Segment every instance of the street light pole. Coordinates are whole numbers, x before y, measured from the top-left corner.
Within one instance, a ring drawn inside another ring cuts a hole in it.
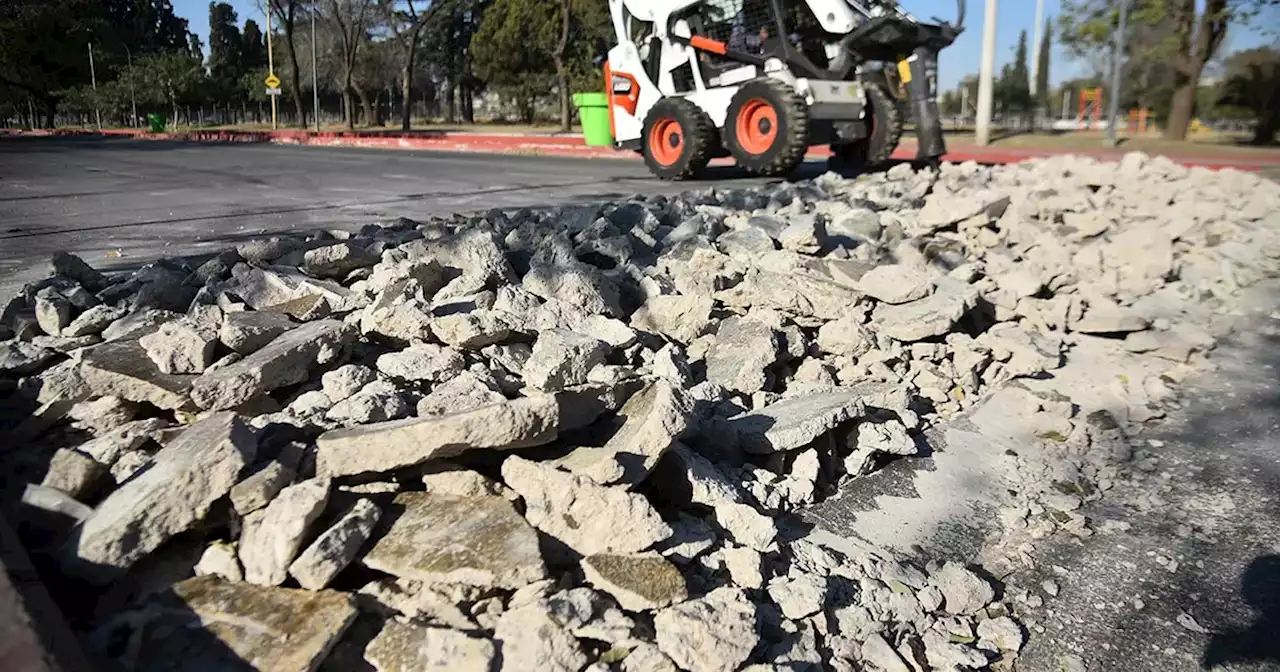
[[[101,132],[102,128],[102,123],[100,110],[96,96],[97,89],[96,84],[96,73],[94,63],[92,46],[91,41],[88,45],[88,56],[91,73],[91,77],[92,89],[95,94],[94,98],[96,122],[98,131]]]
[[[1109,108],[1108,137],[1107,141],[1109,146],[1113,147],[1117,145],[1117,130],[1121,81],[1122,64],[1124,59],[1125,41],[1125,35],[1127,27],[1127,17],[1129,6],[1129,0],[1120,0],[1118,28],[1116,32],[1113,58],[1112,62],[1111,85]]]
[[[979,79],[975,141],[977,145],[984,146],[990,144],[990,128],[993,104],[993,78],[996,43],[996,25],[998,9],[998,0],[986,0],[982,53]]]
[[[318,83],[318,76],[316,50],[316,46],[317,38],[315,20],[315,10],[313,9],[311,16],[311,50],[313,82],[313,113],[315,130],[318,134],[320,130]]]
[[[272,13],[269,5],[266,12],[267,29],[268,66],[270,75],[274,76],[272,37],[273,30]],[[278,130],[277,103],[278,95],[270,95],[272,123],[272,130]]]
[[[130,126],[136,128],[138,123],[134,78],[134,74],[132,70],[132,66],[131,51],[127,45],[124,45],[126,50],[128,66],[130,71],[129,78],[129,82],[131,102],[131,110],[132,114]]]
[[[1042,46],[1044,27],[1044,0],[1037,0],[1035,18],[1034,49],[1031,56],[1030,91],[1033,100],[1035,100],[1038,93],[1037,87],[1040,62],[1039,56]]]

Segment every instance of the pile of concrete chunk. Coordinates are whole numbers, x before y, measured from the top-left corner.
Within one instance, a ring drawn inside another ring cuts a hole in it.
[[[1058,369],[1078,333],[1123,339],[1128,348],[1184,362],[1213,345],[1194,324],[1151,322],[1141,307],[1168,292],[1223,296],[1276,270],[1280,187],[1249,174],[1190,169],[1134,153],[1115,165],[1067,156],[995,168],[966,164],[777,185],[420,222],[403,219],[340,232],[248,242],[198,264],[165,260],[121,276],[106,276],[71,254],[56,255],[52,275],[6,303],[0,326],[0,383],[6,471],[27,482],[22,504],[44,514],[43,544],[32,553],[100,594],[86,637],[132,669],[158,669],[180,659],[200,668],[240,660],[260,669],[373,669],[707,671],[805,669],[954,670],[1009,663],[1023,645],[1023,631],[988,580],[959,564],[916,566],[877,552],[845,553],[800,536],[793,514],[892,457],[916,455],[927,423],[957,414],[1006,381]]]

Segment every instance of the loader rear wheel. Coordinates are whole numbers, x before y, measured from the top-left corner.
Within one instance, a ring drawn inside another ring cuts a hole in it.
[[[714,126],[705,113],[695,104],[683,98],[664,98],[656,103],[646,116],[642,151],[646,164],[652,173],[662,179],[679,180],[690,178],[707,165],[715,148]]]
[[[808,111],[802,99],[786,83],[770,78],[762,78],[747,82],[732,96],[723,133],[726,147],[739,166],[754,174],[766,176],[781,176],[790,173],[803,159],[808,146]]]
[[[851,143],[832,144],[831,148],[833,156],[838,160],[855,166],[877,167],[889,161],[899,143],[903,133],[904,117],[901,107],[885,85],[878,82],[862,81],[868,104],[868,136]]]

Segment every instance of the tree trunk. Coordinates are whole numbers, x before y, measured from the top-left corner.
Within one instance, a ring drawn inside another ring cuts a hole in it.
[[[412,68],[411,55],[406,61],[402,68],[401,77],[401,92],[402,98],[401,121],[401,130],[408,131],[411,129],[411,118]]]
[[[474,94],[471,83],[469,79],[465,79],[462,84],[460,95],[461,101],[463,121],[469,124],[475,124],[474,107]]]
[[[1260,110],[1259,116],[1252,143],[1256,145],[1268,145],[1274,142],[1277,132],[1280,132],[1280,111],[1274,106],[1269,106]]]
[[[1200,72],[1198,68],[1193,77],[1186,78],[1179,76],[1177,86],[1171,102],[1170,114],[1164,132],[1164,138],[1172,140],[1184,140],[1187,136],[1191,120],[1194,114]]]
[[[445,123],[451,124],[456,123],[457,117],[456,92],[456,82],[454,77],[451,76],[446,78],[445,91],[446,102],[445,109]]]
[[[46,97],[42,100],[45,114],[44,128],[53,129],[56,127],[56,114],[57,102],[55,98],[51,97]]]
[[[353,86],[357,96],[360,100],[363,114],[363,125],[368,126],[375,126],[377,122],[376,116],[372,102],[367,95],[362,86],[357,82],[353,82]]]
[[[290,91],[294,104],[300,128],[307,128],[306,112],[301,95],[301,82],[294,37],[294,18],[290,10],[290,15],[282,22],[285,35],[286,50],[290,65]]]
[[[346,125],[349,130],[354,130],[355,126],[353,103],[351,93],[351,89],[349,83],[343,88],[342,96],[343,114]]]

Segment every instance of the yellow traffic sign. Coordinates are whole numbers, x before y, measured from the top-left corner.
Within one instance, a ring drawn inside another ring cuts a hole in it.
[[[269,74],[265,80],[266,87],[271,88],[280,88],[281,81],[278,77],[273,74]]]

